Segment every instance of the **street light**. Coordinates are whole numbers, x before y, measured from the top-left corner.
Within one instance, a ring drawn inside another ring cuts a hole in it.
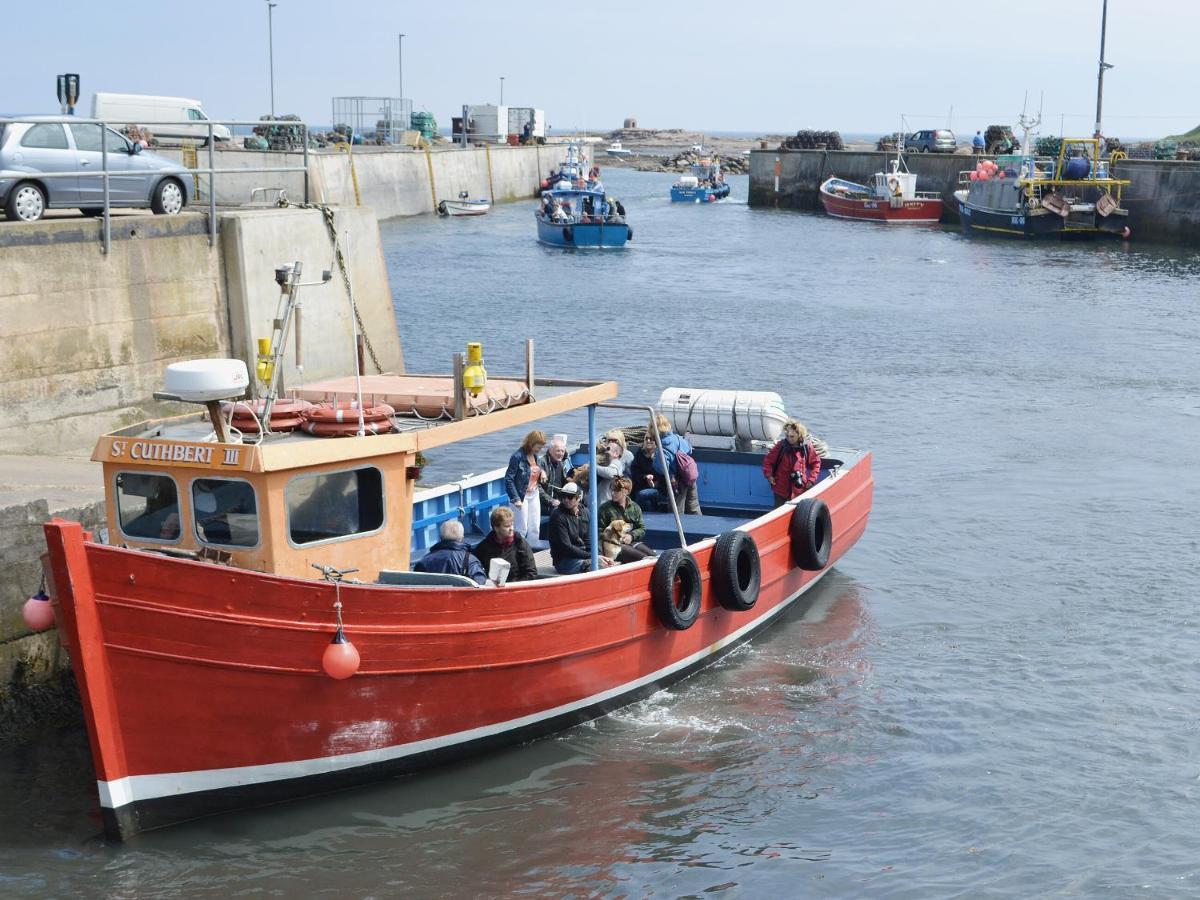
[[[398,48],[399,70],[399,98],[402,102],[404,98],[403,91],[403,67],[402,44],[403,39],[406,35],[403,33],[398,34]]]
[[[267,0],[268,9],[269,31],[269,55],[270,77],[270,108],[271,118],[275,119],[275,105],[274,82],[273,59],[273,9],[279,4]]]
[[[503,107],[504,83],[505,77],[500,75],[500,101],[499,105]]]

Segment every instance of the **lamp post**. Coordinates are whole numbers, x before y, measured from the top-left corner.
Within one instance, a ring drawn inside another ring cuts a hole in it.
[[[504,105],[504,76],[500,76],[500,100],[499,105],[502,106]]]
[[[1098,79],[1096,113],[1095,121],[1094,138],[1100,138],[1101,132],[1103,81],[1105,70],[1113,68],[1113,64],[1109,64],[1104,60],[1105,48],[1107,6],[1107,0],[1103,0],[1102,15],[1102,22]]]
[[[403,66],[402,43],[405,34],[401,32],[398,36],[398,53],[399,75],[399,98],[402,102],[404,98],[403,91]]]
[[[269,28],[269,59],[270,81],[270,108],[271,118],[275,119],[275,105],[274,82],[273,59],[273,9],[279,4],[267,0]]]

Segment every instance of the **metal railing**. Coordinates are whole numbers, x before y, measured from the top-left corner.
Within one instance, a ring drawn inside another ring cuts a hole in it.
[[[164,120],[137,122],[138,127],[175,126],[204,127],[207,137],[179,138],[182,146],[203,141],[202,147],[207,150],[207,166],[191,168],[181,163],[180,167],[193,176],[208,176],[209,186],[208,196],[209,244],[213,246],[216,240],[216,187],[218,175],[237,175],[267,173],[302,173],[304,186],[304,203],[309,202],[309,126],[295,120],[267,119],[263,120]],[[215,129],[217,125],[230,127],[253,126],[300,128],[302,132],[303,166],[255,166],[228,168],[217,168],[215,164]],[[114,177],[129,177],[129,172],[109,170],[109,130],[120,133],[118,126],[105,120],[67,116],[38,116],[34,117],[3,117],[0,124],[79,124],[100,126],[101,144],[101,169],[96,174],[102,179],[102,235],[103,251],[106,255],[111,251],[110,179]],[[4,176],[3,180],[33,180],[80,177],[80,170],[53,172],[42,171],[25,173],[14,171],[12,176]],[[153,170],[139,170],[151,178]]]

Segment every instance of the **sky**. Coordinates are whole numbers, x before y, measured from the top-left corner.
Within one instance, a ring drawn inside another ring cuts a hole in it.
[[[810,128],[857,134],[908,128],[950,127],[961,136],[992,124],[1014,123],[1028,94],[1029,111],[1043,110],[1041,133],[1090,133],[1094,119],[1102,0],[1009,0],[977,4],[940,0],[861,0],[843,4],[785,0],[742,7],[727,0],[654,3],[612,0],[594,5],[486,0],[403,2],[396,0],[273,0],[275,112],[297,114],[314,125],[329,125],[333,96],[395,96],[399,91],[401,41],[404,95],[446,127],[464,103],[498,103],[502,84],[507,105],[540,107],[556,131],[607,132],[633,116],[641,127],[779,134]],[[119,3],[60,0],[54,3],[5,3],[5,33],[40,36],[18,51],[0,54],[0,113],[56,113],[55,75],[79,72],[84,98],[77,113],[87,115],[96,90],[198,98],[213,119],[256,119],[271,109],[267,0],[123,0]],[[1200,0],[1109,0],[1104,97],[1104,132],[1127,140],[1184,132],[1200,124],[1200,90],[1193,62],[1200,39]]]

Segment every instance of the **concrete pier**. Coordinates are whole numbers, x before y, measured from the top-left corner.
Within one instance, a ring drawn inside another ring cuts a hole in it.
[[[31,635],[20,614],[26,597],[39,586],[44,522],[55,514],[95,527],[103,521],[101,469],[88,458],[100,434],[146,418],[195,411],[196,407],[153,400],[167,364],[196,357],[240,357],[253,367],[256,337],[270,336],[279,293],[274,267],[302,261],[305,281],[318,281],[333,258],[333,242],[322,210],[288,208],[220,212],[218,241],[210,247],[207,217],[195,211],[172,217],[124,215],[112,219],[112,251],[103,255],[96,219],[58,219],[0,229],[0,366],[0,401],[7,413],[0,423],[0,461],[0,741],[8,738],[44,706],[59,703],[65,695],[61,677],[68,663],[55,630]],[[375,211],[365,207],[337,209],[332,217],[339,234],[346,233],[352,291],[375,357],[384,371],[403,372],[403,360]],[[353,314],[340,271],[327,284],[303,288],[303,377],[314,381],[354,370]],[[294,332],[282,363],[285,384],[298,383]]]
[[[1135,239],[1200,247],[1200,163],[1184,161],[1123,160],[1119,161],[1113,168],[1114,175],[1132,183],[1123,190],[1122,203],[1129,211],[1129,224]],[[887,170],[896,154],[879,152],[800,150],[794,151],[756,150],[751,153],[749,200],[751,206],[820,211],[819,184],[832,175],[865,184],[874,173]],[[939,192],[947,205],[942,222],[959,223],[954,191],[958,189],[959,172],[972,169],[981,157],[961,154],[907,154],[908,169],[918,175],[917,190]]]

